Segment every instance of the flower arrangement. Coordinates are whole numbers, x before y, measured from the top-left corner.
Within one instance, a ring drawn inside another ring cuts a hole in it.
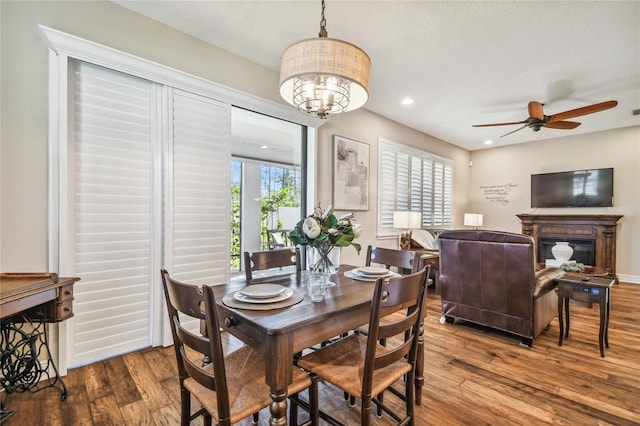
[[[570,262],[572,263],[565,263],[567,262],[563,263],[558,267],[567,272],[582,272],[585,268],[584,269],[584,264],[580,263]]]
[[[361,235],[362,231],[361,225],[353,222],[354,217],[354,213],[348,213],[343,215],[338,218],[335,216],[331,205],[324,211],[318,203],[313,214],[298,222],[295,227],[289,234],[289,238],[292,243],[296,245],[305,245],[314,247],[320,249],[330,249],[336,246],[342,247],[353,246],[359,254],[361,249],[361,245],[352,241]]]

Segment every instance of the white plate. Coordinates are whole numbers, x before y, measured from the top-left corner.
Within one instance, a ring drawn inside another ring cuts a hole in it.
[[[240,291],[234,292],[233,296],[235,300],[247,303],[262,304],[273,303],[283,301],[288,299],[294,294],[293,290],[289,288],[285,288],[285,291],[281,294],[277,295],[273,297],[265,298],[256,298],[244,295]]]
[[[382,276],[387,274],[390,272],[387,268],[379,267],[363,266],[365,267],[361,267],[357,268],[357,270],[360,274],[364,275],[375,276]]]
[[[282,285],[272,284],[256,284],[254,285],[250,285],[238,291],[238,292],[244,296],[252,298],[270,298],[278,296],[284,293],[288,289]]]
[[[402,276],[394,272],[388,271],[387,275],[378,276],[374,276],[362,274],[358,272],[358,269],[352,269],[354,270],[344,272],[345,277],[353,279],[362,281],[375,282],[379,278],[394,278]]]

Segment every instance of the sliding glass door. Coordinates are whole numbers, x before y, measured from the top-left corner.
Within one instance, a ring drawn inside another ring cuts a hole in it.
[[[232,108],[232,131],[231,138],[232,166],[231,170],[232,214],[231,259],[232,273],[243,272],[242,253],[274,249],[289,245],[287,233],[302,216],[304,203],[305,161],[306,127],[238,108]]]

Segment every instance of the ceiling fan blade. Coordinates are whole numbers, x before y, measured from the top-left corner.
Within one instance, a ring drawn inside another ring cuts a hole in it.
[[[591,105],[563,112],[549,116],[549,122],[555,122],[601,111],[615,107],[619,102],[612,100]]]
[[[529,116],[538,120],[544,120],[543,106],[540,102],[532,101],[528,103],[528,108]]]
[[[511,125],[528,123],[525,121],[520,121],[516,122],[508,122],[500,123],[484,124],[472,125],[472,127],[481,127],[496,126]]]
[[[525,128],[528,127],[528,124],[525,124],[525,125],[517,129],[505,134],[499,137],[501,138],[505,136],[509,135]]]
[[[573,129],[579,126],[581,123],[577,122],[567,121],[556,121],[554,122],[549,122],[545,124],[544,123],[544,127],[558,129]]]

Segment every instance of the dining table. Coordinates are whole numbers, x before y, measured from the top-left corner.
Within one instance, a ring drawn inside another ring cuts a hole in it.
[[[327,288],[324,300],[320,302],[312,302],[308,294],[307,285],[313,274],[307,271],[256,278],[249,281],[239,280],[212,286],[216,299],[218,319],[222,328],[262,354],[266,360],[265,381],[269,387],[272,400],[270,407],[270,425],[287,425],[287,387],[292,382],[293,362],[295,354],[354,329],[367,324],[369,320],[375,280],[364,281],[350,277],[355,266],[341,265],[338,271],[329,277],[329,281],[336,284]],[[277,284],[294,290],[300,301],[290,306],[272,309],[260,304],[254,309],[235,308],[228,297],[248,286],[256,284]]]

